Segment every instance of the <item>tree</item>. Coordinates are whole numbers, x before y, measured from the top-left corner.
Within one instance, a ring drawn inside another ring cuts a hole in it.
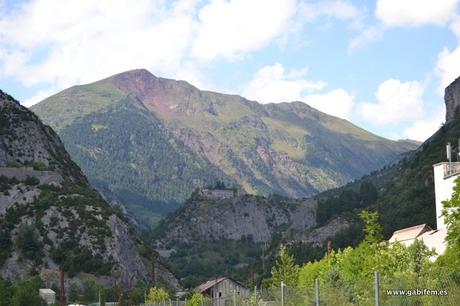
[[[378,212],[373,212],[366,210],[364,210],[359,213],[359,217],[360,217],[364,224],[364,229],[365,236],[364,241],[372,245],[377,244],[383,240],[382,227],[378,222],[379,217]]]
[[[297,286],[299,270],[299,267],[295,263],[295,261],[293,257],[289,255],[285,246],[281,245],[278,259],[276,263],[272,268],[271,273],[272,277],[271,278],[271,282],[274,287],[280,286],[281,282],[283,282],[289,287],[293,287]]]
[[[364,207],[368,206],[375,202],[378,196],[378,192],[375,186],[370,182],[368,182],[364,181],[360,186],[360,193],[361,201],[360,206]]]
[[[18,233],[16,239],[16,245],[20,251],[23,256],[28,259],[34,260],[39,263],[41,260],[43,254],[42,251],[42,244],[39,240],[39,236],[36,232],[35,228],[30,225],[23,224],[19,228]]]
[[[451,199],[442,202],[443,206],[442,217],[443,215],[448,230],[446,239],[450,247],[460,248],[460,177],[455,180],[455,185],[453,189],[453,193]]]
[[[200,306],[202,305],[203,295],[199,292],[195,292],[189,300],[187,300],[186,306]]]
[[[162,288],[152,287],[152,289],[151,287],[147,296],[147,303],[150,304],[156,304],[165,301],[169,300],[169,294]]]

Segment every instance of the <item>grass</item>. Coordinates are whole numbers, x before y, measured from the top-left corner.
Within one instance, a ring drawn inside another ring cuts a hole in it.
[[[42,119],[42,120],[51,126],[54,130],[58,131],[86,115],[94,112],[98,112],[107,107],[122,101],[126,94],[120,90],[108,81],[100,81],[92,84],[72,87],[48,98],[30,108]],[[94,127],[97,132],[102,126],[98,125]]]

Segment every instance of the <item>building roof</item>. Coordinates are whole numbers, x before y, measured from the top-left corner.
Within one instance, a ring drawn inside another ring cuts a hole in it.
[[[212,280],[208,280],[208,281],[198,286],[198,288],[197,288],[199,292],[203,292],[208,290],[210,288],[218,284],[228,278],[224,277],[221,277]]]
[[[402,242],[407,240],[411,240],[415,239],[424,233],[433,230],[426,224],[420,224],[422,225],[418,225],[402,229],[395,231],[389,241],[391,243],[392,243],[396,241]]]
[[[46,288],[42,288],[44,289],[39,289],[39,293],[48,294],[56,294],[55,291],[51,290],[53,289]]]
[[[225,280],[229,280],[237,284],[242,287],[247,288],[243,284],[230,278],[226,277],[219,277],[208,281],[198,286],[197,289],[200,292],[204,292],[218,284]]]

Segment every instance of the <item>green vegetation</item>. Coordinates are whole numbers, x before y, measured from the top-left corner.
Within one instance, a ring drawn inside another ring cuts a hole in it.
[[[38,278],[36,277],[28,281],[16,284],[13,284],[0,278],[0,306],[47,306],[46,302],[38,296],[39,288],[44,288],[44,283]]]
[[[22,256],[27,259],[33,260],[36,264],[40,264],[42,262],[43,252],[43,245],[39,239],[39,236],[35,229],[35,227],[30,225],[25,224],[21,224],[19,227],[18,232],[16,236],[16,246]]]
[[[48,167],[41,161],[33,161],[32,164],[33,169],[35,170],[44,171],[48,170]]]
[[[365,239],[355,248],[348,247],[342,250],[334,251],[320,260],[303,263],[299,270],[294,264],[295,259],[282,248],[280,252],[280,259],[272,269],[272,277],[263,282],[279,286],[282,280],[298,295],[290,298],[291,305],[304,305],[306,300],[313,300],[313,286],[315,278],[320,280],[322,302],[326,304],[345,305],[373,305],[373,282],[374,272],[378,271],[380,275],[381,304],[386,305],[434,305],[455,305],[460,295],[459,253],[457,249],[453,252],[457,246],[454,241],[449,242],[448,251],[434,262],[430,261],[430,257],[435,254],[420,241],[416,241],[408,247],[398,243],[390,244],[383,240],[382,228],[378,222],[378,216],[376,212],[362,211],[360,215],[364,224]],[[416,288],[426,288],[432,290],[448,290],[448,296],[413,296],[404,300],[389,296],[385,294],[386,290],[396,290],[403,289],[410,290]],[[454,219],[459,222],[458,214]],[[454,230],[451,225],[448,231]],[[297,297],[301,301],[295,303]],[[460,190],[460,180],[457,188]]]
[[[129,71],[92,84],[69,88],[32,107],[43,120],[57,130],[70,153],[82,168],[94,186],[123,204],[144,230],[154,227],[160,219],[183,203],[195,188],[221,180],[235,187],[242,187],[248,192],[261,195],[276,194],[299,197],[312,195],[320,191],[337,187],[399,158],[400,153],[415,149],[416,144],[390,141],[371,134],[345,121],[319,112],[302,103],[289,103],[262,105],[237,96],[200,91],[189,84],[155,77],[145,70]]]
[[[223,275],[240,280],[247,280],[253,284],[262,277],[265,267],[265,273],[269,272],[269,267],[274,260],[268,255],[271,253],[269,247],[264,251],[265,245],[260,243],[255,243],[247,239],[239,241],[233,240],[205,241],[194,241],[193,244],[179,244],[175,246],[175,250],[168,259],[172,270],[181,281],[182,285],[186,288],[193,288],[202,283],[218,275]],[[264,253],[268,258],[261,259]]]
[[[275,264],[272,268],[271,273],[271,286],[278,287],[282,282],[289,287],[293,287],[297,285],[299,273],[299,267],[295,263],[295,261],[293,257],[289,255],[285,246],[281,245],[278,259]]]
[[[146,299],[148,304],[157,304],[168,301],[170,298],[170,297],[167,291],[162,288],[152,287],[149,291]]]
[[[432,165],[446,160],[445,153],[445,146],[447,142],[456,143],[460,130],[460,118],[456,118],[453,122],[444,126],[417,151],[403,158],[399,163],[389,166],[348,184],[346,186],[319,194],[317,198],[319,202],[317,220],[319,224],[323,224],[337,216],[342,216],[352,221],[352,229],[346,229],[333,238],[335,247],[344,247],[348,245],[357,245],[356,235],[351,235],[350,230],[356,233],[361,225],[357,214],[360,209],[367,208],[379,212],[384,237],[388,239],[394,231],[403,228],[425,223],[435,229],[435,203],[433,169]]]
[[[89,187],[77,185],[67,177],[61,187],[44,185],[39,187],[42,192],[28,205],[15,205],[7,209],[6,214],[0,217],[0,230],[3,234],[0,240],[0,261],[1,265],[9,257],[12,249],[12,231],[19,225],[18,232],[16,236],[15,245],[25,259],[32,260],[37,268],[42,262],[44,245],[50,246],[51,256],[55,262],[62,265],[64,269],[71,277],[81,271],[91,273],[108,274],[114,264],[103,259],[101,255],[105,250],[105,239],[111,236],[111,232],[106,222],[109,216],[115,212],[106,204],[96,191]],[[49,224],[44,224],[43,217],[49,209],[54,209],[66,220],[67,226],[61,227],[57,217],[51,218]],[[79,242],[85,232],[94,243],[95,255],[91,250],[81,246]],[[49,232],[56,232],[59,243],[53,243],[48,237]],[[21,221],[24,217],[34,221],[31,225],[22,224]]]
[[[172,145],[167,134],[161,130],[157,121],[153,118],[148,118],[137,110],[126,107],[121,109],[111,110],[101,114],[92,114],[74,123],[72,127],[62,129],[61,136],[64,142],[70,142],[76,145],[68,145],[69,152],[80,165],[93,184],[100,189],[116,196],[136,219],[140,222],[143,229],[152,228],[159,220],[158,216],[162,216],[178,207],[178,203],[185,200],[195,187],[213,183],[221,178],[231,185],[236,185],[234,181],[228,178],[207,160],[199,156],[177,139]],[[96,134],[92,130],[93,122],[98,122],[108,128],[100,129]]]
[[[195,292],[191,297],[189,300],[187,300],[186,306],[201,306],[204,298],[203,294],[199,293],[200,292]]]

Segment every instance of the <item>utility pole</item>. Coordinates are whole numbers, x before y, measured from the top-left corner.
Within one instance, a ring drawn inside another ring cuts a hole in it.
[[[332,250],[332,241],[330,240],[328,240],[327,245],[327,255],[329,256],[331,254]]]
[[[64,272],[62,266],[60,266],[60,300],[59,305],[62,306],[66,306],[65,296],[64,279]]]

